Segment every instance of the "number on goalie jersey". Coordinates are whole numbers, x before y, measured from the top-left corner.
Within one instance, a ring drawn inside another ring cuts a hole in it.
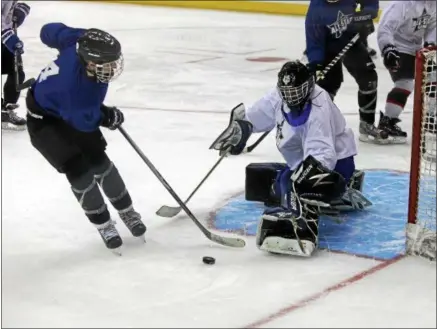
[[[242,104],[233,110],[229,126],[210,147],[221,151],[229,149],[234,154],[240,154],[252,132],[264,132],[276,128],[276,144],[286,162],[286,166],[275,165],[267,166],[263,169],[263,165],[253,167],[247,171],[245,192],[256,196],[253,201],[268,201],[272,188],[277,207],[267,210],[260,223],[257,233],[257,243],[260,248],[272,252],[305,255],[310,255],[317,245],[317,234],[318,218],[323,207],[327,212],[344,209],[345,205],[351,208],[362,208],[370,204],[360,193],[363,173],[355,171],[354,157],[357,153],[354,135],[351,129],[346,126],[345,118],[325,90],[315,85],[315,79],[306,66],[298,61],[285,63],[279,72],[277,86],[246,110]],[[271,238],[264,244],[266,236],[275,237],[275,244]],[[355,186],[355,178],[360,182]],[[354,186],[349,189],[346,184]]]
[[[28,110],[28,130],[32,144],[51,165],[60,173],[65,174],[73,192],[90,222],[96,226],[99,233],[108,248],[115,249],[121,246],[122,241],[112,221],[106,204],[101,193],[100,188],[118,212],[122,220],[134,236],[142,236],[147,228],[142,223],[140,214],[134,210],[131,198],[117,169],[105,152],[107,143],[99,127],[103,126],[113,130],[119,127],[125,121],[121,111],[114,107],[108,107],[103,104],[108,87],[108,83],[118,77],[123,68],[123,59],[120,42],[109,33],[96,29],[86,29],[72,28],[60,23],[51,23],[43,26],[41,30],[41,39],[44,44],[59,51],[58,58],[44,68],[33,86],[29,89],[26,99]]]
[[[333,99],[339,90],[343,80],[342,64],[354,78],[358,86],[357,104],[359,109],[360,120],[359,129],[360,133],[359,138],[363,141],[381,142],[388,138],[386,133],[375,127],[375,116],[377,96],[378,78],[375,66],[365,44],[362,39],[358,40],[330,70],[326,75],[321,74],[323,70],[351,40],[357,33],[361,35],[370,33],[373,28],[372,19],[377,16],[379,6],[377,0],[311,0],[305,21],[306,41],[306,50],[310,69],[317,73],[319,80],[318,84],[327,91]],[[360,11],[356,13],[357,1],[360,5]]]
[[[407,134],[398,125],[400,116],[414,87],[415,65],[415,60],[416,52],[422,48],[428,46],[436,45],[436,1],[426,1],[418,0],[416,1],[392,1],[384,10],[377,31],[378,44],[383,56],[384,63],[389,72],[393,82],[394,86],[387,96],[385,108],[385,113],[381,113],[379,128],[387,132],[390,136],[389,143],[406,143]]]

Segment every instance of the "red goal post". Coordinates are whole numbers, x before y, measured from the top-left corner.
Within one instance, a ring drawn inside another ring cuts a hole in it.
[[[436,152],[437,129],[436,110],[436,47],[422,49],[416,53],[416,61],[412,138],[408,218],[407,233],[407,253],[422,256],[432,260],[436,260]]]

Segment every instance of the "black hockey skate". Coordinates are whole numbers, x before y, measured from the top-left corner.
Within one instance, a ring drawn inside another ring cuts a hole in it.
[[[408,134],[404,131],[397,125],[401,120],[397,118],[390,118],[386,116],[381,112],[380,117],[380,121],[378,127],[378,128],[386,132],[389,136],[389,143],[396,144],[402,144],[406,143],[407,135]]]
[[[24,130],[26,129],[26,125],[27,123],[25,119],[20,117],[15,113],[15,109],[19,107],[18,104],[7,104],[5,105],[2,103],[1,113],[2,129],[9,130]]]
[[[123,243],[121,238],[116,228],[115,227],[114,223],[111,219],[106,222],[102,224],[98,225],[95,225],[107,248],[112,250],[116,250],[121,247]]]
[[[146,227],[142,221],[141,220],[141,215],[137,212],[131,207],[131,208],[122,212],[118,212],[121,219],[127,227],[133,236],[138,237],[140,237],[144,235],[146,231]]]
[[[369,143],[380,144],[388,144],[389,140],[388,137],[389,137],[387,132],[376,127],[372,124],[368,123],[364,121],[360,121],[359,128],[359,140],[363,142]]]

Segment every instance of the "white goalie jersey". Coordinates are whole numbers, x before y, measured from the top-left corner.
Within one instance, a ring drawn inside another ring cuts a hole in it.
[[[12,28],[13,18],[13,12],[15,5],[17,1],[15,0],[2,0],[1,3],[1,15],[2,31],[6,30],[7,29]]]
[[[306,122],[296,127],[291,126],[285,119],[282,110],[282,106],[287,106],[282,100],[277,88],[273,89],[245,111],[246,119],[253,124],[253,132],[263,132],[268,131],[276,127],[276,140],[277,146],[290,168],[294,170],[310,154],[330,170],[334,169],[338,160],[356,155],[357,149],[353,132],[346,124],[345,118],[338,108],[332,101],[328,93],[323,89],[316,85],[310,96],[311,111]]]
[[[391,44],[396,46],[399,52],[407,54],[413,55],[423,47],[424,42],[432,43],[436,44],[436,1],[413,0],[409,1],[391,1],[387,8],[385,8],[381,17],[377,31],[377,36],[379,49],[383,50],[386,45]]]

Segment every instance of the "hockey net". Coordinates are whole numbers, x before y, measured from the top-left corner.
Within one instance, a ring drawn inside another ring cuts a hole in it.
[[[410,176],[409,206],[407,232],[407,241],[406,250],[408,254],[417,255],[436,261],[436,255],[436,152],[437,129],[436,110],[436,47],[429,49],[422,49],[417,53],[416,60],[415,86],[411,161]]]

